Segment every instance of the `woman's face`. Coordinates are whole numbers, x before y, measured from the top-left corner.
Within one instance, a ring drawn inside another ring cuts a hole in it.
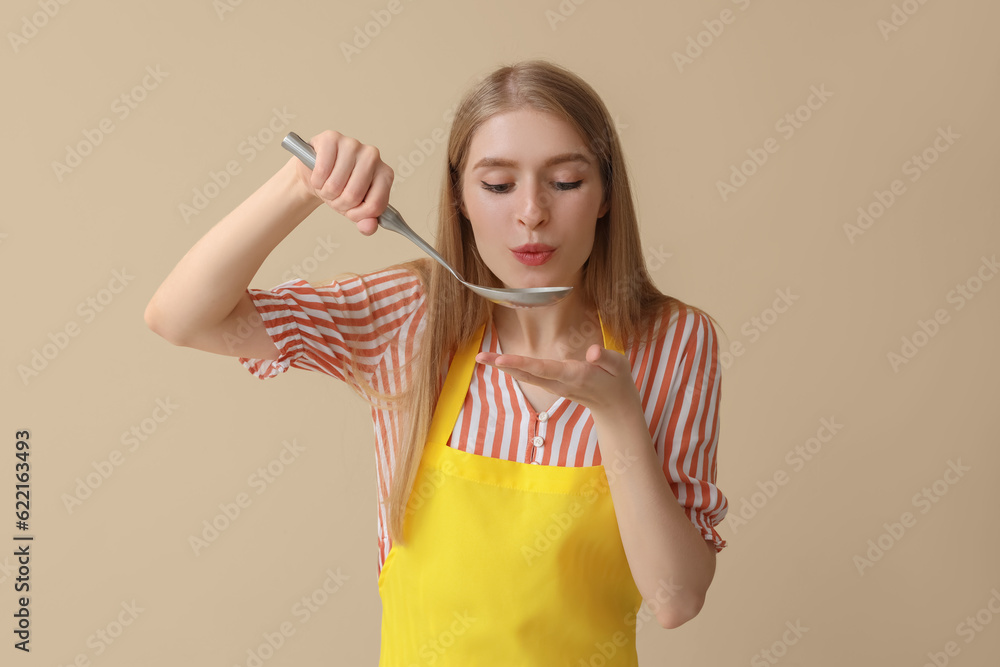
[[[479,253],[486,264],[506,287],[579,286],[582,275],[582,267],[590,255],[594,241],[596,221],[608,211],[608,205],[602,205],[603,195],[599,165],[583,138],[567,123],[554,115],[530,109],[522,109],[493,116],[478,128],[471,141],[462,180],[462,212],[470,220]]]

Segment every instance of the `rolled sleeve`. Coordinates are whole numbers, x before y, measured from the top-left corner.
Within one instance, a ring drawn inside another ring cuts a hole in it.
[[[262,319],[267,332],[279,352],[278,359],[237,358],[252,375],[262,379],[275,377],[292,368],[321,372],[357,386],[355,373],[360,373],[369,384],[380,359],[402,330],[412,323],[425,297],[418,275],[404,269],[388,269],[329,283],[322,286],[315,286],[302,279],[289,280],[269,290],[250,288],[246,290]],[[352,358],[357,369],[352,371]]]
[[[280,353],[277,359],[260,359],[240,357],[239,361],[250,373],[261,379],[271,378],[289,370],[292,361],[303,354],[302,341],[293,313],[299,306],[293,288],[301,290],[305,281],[301,280],[293,280],[281,284],[270,290],[265,290],[250,288],[246,290],[263,321],[266,331]],[[290,307],[288,300],[292,301],[295,305]]]
[[[719,436],[719,410],[721,395],[721,370],[715,332],[712,322],[702,313],[687,308],[678,318],[674,336],[682,353],[672,355],[677,361],[670,376],[665,411],[666,418],[661,422],[656,444],[659,451],[664,452],[664,472],[674,493],[686,514],[705,539],[713,543],[717,553],[727,545],[715,528],[727,514],[728,500],[717,485],[717,447]]]

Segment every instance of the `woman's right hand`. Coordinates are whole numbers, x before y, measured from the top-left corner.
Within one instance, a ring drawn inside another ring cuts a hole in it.
[[[297,164],[297,174],[306,190],[355,223],[362,234],[370,237],[378,228],[378,217],[388,206],[390,190],[395,174],[392,168],[381,159],[377,148],[331,130],[327,130],[312,137],[309,141],[316,153],[315,167],[311,170],[297,158],[290,158]]]

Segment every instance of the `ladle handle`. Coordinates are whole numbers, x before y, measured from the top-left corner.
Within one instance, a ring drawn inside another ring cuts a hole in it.
[[[386,210],[378,218],[379,226],[402,235],[410,240],[448,270],[459,280],[464,282],[463,278],[438,254],[434,248],[409,227],[395,208],[388,204]],[[289,132],[283,140],[281,145],[304,163],[311,170],[315,168],[316,153],[312,146],[294,132]]]
[[[280,145],[298,158],[312,171],[315,167],[316,153],[312,146],[294,132],[289,132]]]

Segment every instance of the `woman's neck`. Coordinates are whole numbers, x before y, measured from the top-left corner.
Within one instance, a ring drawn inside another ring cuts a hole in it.
[[[584,359],[588,347],[595,342],[601,343],[603,339],[596,307],[591,303],[586,303],[581,288],[577,285],[568,297],[553,305],[539,308],[509,308],[496,305],[493,310],[493,318],[500,341],[501,350],[506,353],[539,358],[562,359]]]

